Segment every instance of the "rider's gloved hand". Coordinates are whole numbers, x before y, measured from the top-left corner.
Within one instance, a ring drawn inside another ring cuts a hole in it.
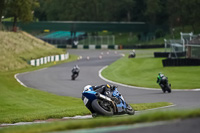
[[[112,88],[112,90],[116,90],[114,89],[118,87],[113,85]]]

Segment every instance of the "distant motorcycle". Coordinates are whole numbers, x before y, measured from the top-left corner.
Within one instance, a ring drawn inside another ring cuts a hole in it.
[[[74,80],[78,77],[80,69],[79,71],[79,69],[78,65],[75,65],[72,70],[72,72],[71,79]]]
[[[135,58],[136,56],[135,50],[131,50],[133,51],[129,54],[128,58]]]
[[[130,53],[132,54],[129,54],[128,58],[135,58],[135,53]]]
[[[99,93],[92,90],[84,90],[82,94],[82,99],[86,107],[92,112],[94,118],[95,115],[101,115],[110,116],[114,115],[125,114],[134,115],[135,111],[134,110],[130,105],[126,103],[123,97],[118,91],[116,87],[115,88],[112,92],[111,91],[112,96],[111,98]]]
[[[74,80],[78,77],[79,72],[73,72],[71,76],[71,79]]]
[[[168,78],[164,76],[165,77],[162,77],[160,84],[161,88],[164,93],[167,91],[169,93],[171,93],[171,84],[168,84]]]

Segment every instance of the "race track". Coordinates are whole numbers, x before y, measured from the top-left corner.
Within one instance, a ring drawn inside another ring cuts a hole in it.
[[[71,54],[74,54],[82,56],[82,59],[77,61],[72,62],[58,65],[44,69],[26,73],[18,74],[17,78],[28,87],[29,87],[45,91],[59,95],[76,97],[80,98],[84,86],[89,84],[94,85],[99,85],[107,83],[106,81],[102,80],[99,76],[98,72],[105,66],[110,64],[120,58],[121,58],[123,53],[127,53],[129,51],[125,51],[105,50],[74,50],[72,49],[67,51]],[[118,85],[119,90],[125,99],[129,103],[141,103],[164,102],[170,102],[176,105],[171,108],[174,109],[181,109],[200,108],[200,91],[176,91],[172,90],[172,93],[168,94],[168,93],[164,94],[161,89],[155,90],[151,90],[131,88]],[[80,68],[80,74],[78,78],[74,81],[71,80],[71,71],[72,67],[77,64]],[[99,59],[100,54],[102,57],[102,59]],[[90,57],[89,61],[86,57]],[[152,81],[155,82],[157,81]]]

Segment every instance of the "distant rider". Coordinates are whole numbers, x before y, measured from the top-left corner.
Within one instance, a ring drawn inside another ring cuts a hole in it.
[[[75,65],[72,70],[73,75],[74,74],[77,74],[78,77],[80,69],[78,66],[79,65]]]
[[[110,92],[115,91],[113,90],[117,87],[112,85],[107,84],[103,84],[105,85],[95,86],[88,85],[84,87],[84,91],[91,91],[92,90],[96,92],[100,92],[99,93],[109,97],[112,98],[112,93]]]
[[[165,77],[168,79],[165,75],[160,72],[159,71],[157,79],[157,83],[162,87],[163,87],[162,82],[162,78]]]
[[[133,48],[132,53],[131,51],[128,57],[130,58],[134,58],[136,56],[135,51]]]

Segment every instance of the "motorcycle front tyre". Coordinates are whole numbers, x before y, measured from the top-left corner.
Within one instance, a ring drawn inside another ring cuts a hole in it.
[[[77,74],[74,74],[70,77],[73,77],[70,79],[75,80],[77,76]]]
[[[136,114],[135,113],[135,110],[128,104],[127,105],[127,114],[132,115]]]
[[[113,110],[114,109],[110,108],[110,111],[105,110],[99,103],[100,101],[100,99],[95,99],[94,101],[93,99],[92,106],[93,110],[94,109],[96,113],[101,114],[99,115],[112,116],[113,114]]]
[[[73,77],[72,75],[71,80],[75,80],[74,75]]]

